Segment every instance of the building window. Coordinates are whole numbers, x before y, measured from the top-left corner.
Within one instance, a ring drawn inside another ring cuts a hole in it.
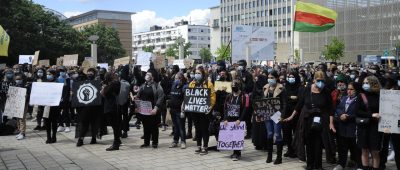
[[[287,33],[287,37],[291,37],[291,31],[288,31]]]
[[[291,13],[291,6],[288,6],[287,8],[287,12],[290,13]]]
[[[286,26],[286,19],[283,19],[282,21],[282,25],[285,26]]]
[[[283,7],[282,9],[282,13],[285,14],[286,14],[286,7]]]
[[[291,25],[291,18],[288,18],[287,21],[287,25]]]
[[[191,32],[191,29],[189,27],[188,32]]]
[[[280,7],[279,9],[278,7],[278,15],[281,15],[281,11],[282,12]]]

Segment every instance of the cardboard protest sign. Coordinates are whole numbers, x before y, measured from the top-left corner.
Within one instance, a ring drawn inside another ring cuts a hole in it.
[[[276,112],[280,111],[281,108],[279,107],[281,106],[280,99],[278,98],[267,98],[263,99],[256,100],[253,102],[253,106],[255,110],[255,114],[258,116],[266,118],[269,117],[273,116]]]
[[[380,118],[378,127],[378,131],[386,133],[389,133],[400,134],[400,107],[399,103],[400,95],[400,91],[398,90],[381,90],[380,93],[380,99],[379,112],[381,117]]]
[[[88,69],[91,68],[92,64],[91,61],[87,60],[85,60],[82,62],[82,66],[81,67],[83,68],[83,72],[86,74]]]
[[[218,150],[243,150],[244,148],[244,138],[245,134],[246,126],[245,122],[240,122],[240,124],[236,126],[236,122],[228,122],[226,126],[225,127],[224,122],[220,122],[220,127],[217,145]]]
[[[19,55],[19,64],[23,64],[27,63],[28,64],[32,64],[35,56],[33,55]]]
[[[139,52],[137,56],[137,61],[136,65],[141,65],[141,70],[143,71],[147,71],[149,68],[150,62],[153,55],[152,53],[148,52]]]
[[[136,108],[137,108],[137,112],[143,115],[153,115],[151,114],[152,108],[152,103],[149,101],[135,100]]]
[[[184,111],[187,112],[201,113],[205,113],[209,112],[211,102],[210,99],[210,89],[206,88],[189,88],[185,90],[184,103]]]
[[[63,83],[43,82],[33,82],[30,97],[30,105],[51,106],[59,106],[61,100],[63,87],[64,85]]]
[[[127,57],[119,58],[114,60],[114,67],[118,67],[120,65],[125,65],[130,63],[130,57],[129,56]]]
[[[175,58],[176,57],[167,57],[168,63],[168,65],[173,65]]]
[[[194,60],[192,59],[184,59],[184,64],[186,68],[192,67],[194,63]]]
[[[63,57],[59,57],[58,59],[57,57],[56,65],[59,66],[63,66]]]
[[[25,88],[16,87],[10,86],[8,90],[8,97],[6,101],[4,112],[3,114],[6,116],[10,117],[23,118],[25,111],[25,106],[27,89]]]
[[[174,60],[173,63],[173,65],[178,65],[180,69],[187,68],[184,63],[184,60]]]
[[[231,89],[232,83],[233,82],[231,82],[215,81],[214,86],[215,91],[221,90],[219,91],[221,91],[225,89],[225,90],[227,93],[231,93],[232,91],[232,87]]]
[[[78,54],[75,54],[71,55],[64,55],[63,60],[63,66],[78,66]]]
[[[78,107],[93,106],[97,106],[102,104],[102,98],[100,94],[101,88],[101,82],[96,80],[91,81],[74,82],[72,89],[73,95],[72,94],[72,99],[71,101],[72,107]]]
[[[50,66],[50,60],[46,59],[48,60],[39,60],[39,66]]]
[[[153,59],[152,60],[154,64],[155,69],[158,69],[165,68],[165,58],[162,56],[155,56],[151,58]]]
[[[31,64],[36,65],[40,64],[38,63],[39,57],[39,55],[40,51],[35,51],[34,56],[33,63]]]

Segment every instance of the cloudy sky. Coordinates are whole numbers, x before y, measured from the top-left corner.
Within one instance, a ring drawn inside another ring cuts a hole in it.
[[[208,8],[219,5],[219,0],[35,0],[33,1],[46,7],[60,12],[69,17],[83,13],[94,9],[122,11],[131,12],[135,12],[136,14],[132,16],[134,32],[139,32],[148,31],[150,26],[154,25],[169,26],[173,25],[175,21],[186,20],[190,20],[192,24],[207,24],[210,12]]]

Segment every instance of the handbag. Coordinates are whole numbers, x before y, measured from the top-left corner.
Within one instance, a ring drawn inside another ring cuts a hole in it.
[[[370,118],[368,118],[356,117],[356,124],[362,126],[368,125],[370,122]],[[367,108],[368,111],[368,102],[366,97],[365,94],[361,93],[360,95],[361,95],[363,102]]]
[[[312,116],[311,129],[311,130],[316,131],[322,131],[322,129],[321,116],[320,116],[322,112],[321,109],[314,107],[316,106],[312,103],[313,101],[313,99],[312,94],[310,94],[312,106],[311,110],[310,108],[309,110],[309,114],[313,115]]]

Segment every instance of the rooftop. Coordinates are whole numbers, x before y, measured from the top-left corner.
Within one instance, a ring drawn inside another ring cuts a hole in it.
[[[129,12],[117,11],[101,10],[93,10],[88,12],[87,12],[79,15],[70,17],[71,18],[66,19],[67,21],[71,21],[89,16],[101,13],[109,14],[113,15],[111,14],[127,15],[130,15],[128,16],[135,14],[134,12]],[[107,17],[106,19],[108,19]]]

